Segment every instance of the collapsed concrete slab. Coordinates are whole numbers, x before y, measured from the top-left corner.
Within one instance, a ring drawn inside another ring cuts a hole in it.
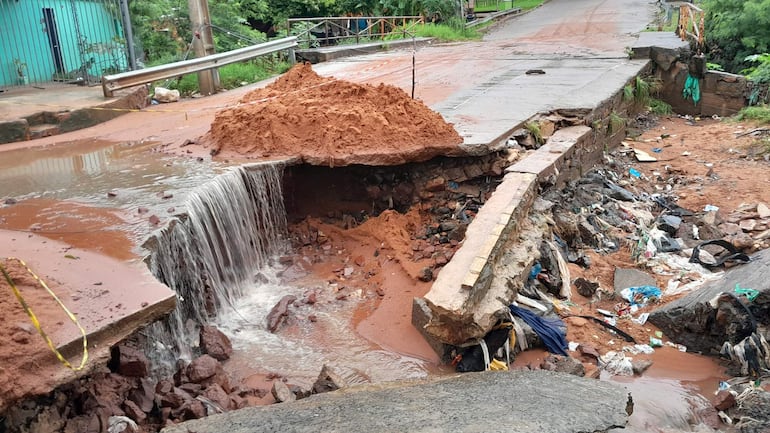
[[[597,143],[592,129],[585,126],[574,126],[557,130],[543,146],[518,163],[508,168],[504,179],[468,227],[463,243],[451,260],[441,271],[431,289],[425,296],[414,300],[412,321],[440,356],[446,357],[451,345],[457,346],[483,337],[494,325],[499,318],[497,313],[511,301],[524,283],[522,275],[526,276],[533,262],[539,258],[538,246],[549,229],[544,219],[529,218],[528,214],[539,188],[562,184],[569,179],[582,175],[582,166],[594,163],[603,150],[603,145]]]
[[[616,384],[564,374],[539,370],[527,371],[470,373],[429,381],[399,382],[352,387],[333,392],[315,395],[305,399],[263,407],[251,407],[165,428],[162,433],[216,433],[226,431],[232,433],[289,431],[296,432],[340,431],[407,432],[484,431],[546,432],[595,432],[624,427],[633,408],[628,392]]]
[[[687,346],[688,351],[710,354],[718,353],[724,342],[729,341],[734,344],[743,339],[751,326],[750,323],[743,324],[743,318],[749,314],[737,303],[742,302],[757,322],[764,325],[770,325],[770,281],[767,277],[767,270],[770,265],[770,251],[764,250],[754,255],[752,262],[730,269],[721,279],[708,283],[703,287],[659,308],[652,313],[648,320],[659,328],[673,341]],[[754,289],[760,293],[752,302],[734,290],[738,287]],[[728,294],[726,299],[720,300],[718,296],[723,293]]]
[[[94,252],[79,249],[38,235],[0,229],[0,256],[12,256],[23,260],[29,268],[47,284],[73,314],[86,332],[88,345],[88,361],[82,370],[74,371],[64,366],[46,346],[12,294],[4,277],[0,274],[0,287],[7,290],[3,311],[9,314],[3,319],[9,322],[2,333],[4,347],[0,359],[0,412],[19,399],[47,393],[61,384],[67,383],[99,366],[109,359],[111,346],[147,324],[170,312],[176,305],[176,295],[167,287],[156,280],[141,262],[129,263],[119,261]],[[16,267],[12,278],[57,350],[75,366],[80,363],[83,347],[80,331],[52,301],[46,304],[32,301],[49,298],[33,277],[16,260],[6,260]]]

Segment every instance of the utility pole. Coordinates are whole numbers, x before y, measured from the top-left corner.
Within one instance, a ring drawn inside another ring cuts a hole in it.
[[[209,10],[207,0],[188,0],[191,29],[193,33],[193,50],[197,58],[207,56],[215,53]],[[214,94],[219,86],[219,79],[218,72],[214,69],[198,72],[199,87],[201,95],[210,95]]]
[[[124,37],[126,41],[126,45],[128,64],[130,70],[137,70],[137,65],[135,53],[135,48],[128,4],[128,0],[120,0],[119,3],[121,13],[121,17],[124,31]]]

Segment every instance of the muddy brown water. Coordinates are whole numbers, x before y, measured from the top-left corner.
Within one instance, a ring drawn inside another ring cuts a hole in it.
[[[353,291],[342,303],[334,297],[337,287],[326,278],[329,269],[309,263],[301,272],[291,276],[283,270],[270,268],[262,270],[262,280],[238,305],[238,309],[217,318],[216,322],[232,339],[236,352],[226,367],[235,378],[245,379],[255,373],[279,373],[298,385],[309,386],[324,362],[340,366],[351,381],[387,381],[452,373],[448,367],[438,365],[436,356],[411,323],[411,297],[423,295],[427,287],[417,287],[413,279],[397,263],[386,263],[382,268],[387,298],[372,300],[363,290]],[[192,189],[227,169],[224,165],[172,157],[150,152],[154,143],[113,143],[85,141],[62,146],[0,152],[0,199],[15,198],[18,203],[0,207],[0,228],[23,231],[30,231],[125,260],[137,260],[147,253],[139,245],[157,226],[149,222],[150,215],[159,216],[161,226],[184,208],[184,198]],[[601,377],[626,386],[634,397],[635,411],[630,420],[629,430],[637,431],[705,431],[710,410],[709,400],[723,376],[722,369],[713,359],[664,347],[653,354],[654,365],[640,378]],[[263,324],[267,311],[286,293],[305,296],[309,289],[321,294],[318,305],[301,307],[280,334],[267,333]],[[537,365],[544,355],[542,351],[534,350],[518,355],[516,366]],[[345,245],[349,249],[375,249],[359,240]]]

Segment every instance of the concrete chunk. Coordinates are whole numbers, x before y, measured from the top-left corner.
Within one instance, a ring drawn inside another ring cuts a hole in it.
[[[606,431],[626,425],[628,418],[626,410],[632,407],[627,390],[612,383],[541,370],[528,371],[467,373],[437,380],[393,383],[358,386],[339,391],[315,395],[305,399],[270,406],[246,408],[199,420],[189,421],[163,429],[162,433],[247,433],[290,431],[299,433],[324,431],[387,432],[512,431],[518,432],[557,433]],[[503,396],[498,399],[480,398],[480,396]]]

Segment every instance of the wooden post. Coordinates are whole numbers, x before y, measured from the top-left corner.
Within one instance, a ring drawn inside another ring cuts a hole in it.
[[[191,29],[194,35],[192,47],[196,57],[203,57],[215,53],[215,49],[212,32],[207,0],[188,0],[189,11],[191,24]],[[219,79],[218,72],[214,69],[198,72],[198,82],[201,95],[210,95],[214,94],[219,86]]]

